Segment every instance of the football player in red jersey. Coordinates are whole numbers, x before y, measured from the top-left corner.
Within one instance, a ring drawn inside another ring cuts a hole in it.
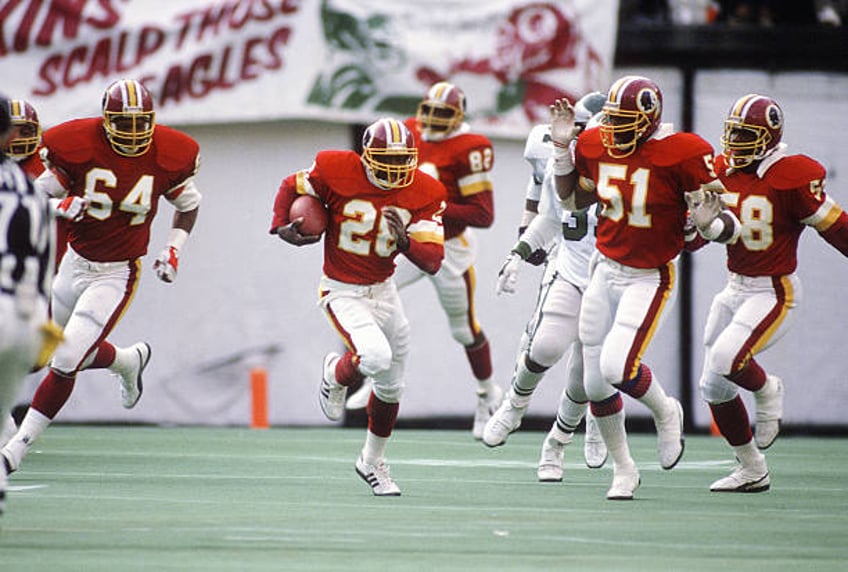
[[[707,238],[724,242],[732,239],[739,225],[731,213],[723,210],[711,187],[716,185],[712,164],[713,148],[698,135],[674,132],[670,124],[661,124],[662,94],[655,82],[642,76],[625,76],[612,84],[603,108],[600,126],[582,131],[576,141],[573,158],[567,147],[576,135],[573,109],[566,99],[554,103],[552,125],[555,179],[559,196],[570,207],[582,208],[597,201],[601,203],[596,242],[598,252],[592,257],[590,282],[583,296],[579,322],[579,339],[583,345],[585,389],[600,430],[613,461],[614,477],[606,498],[616,500],[631,500],[641,480],[630,453],[625,430],[621,391],[639,400],[651,410],[657,430],[660,465],[666,470],[675,467],[683,452],[683,411],[679,401],[667,395],[642,358],[674,294],[675,260],[684,245],[684,225],[687,215],[687,196],[698,198],[692,201],[692,216]]]
[[[68,220],[68,247],[52,286],[51,307],[53,318],[64,330],[65,339],[56,352],[15,437],[1,450],[9,470],[16,470],[32,442],[47,428],[71,395],[78,372],[84,369],[108,368],[120,378],[124,408],[134,408],[142,393],[142,374],[151,356],[149,344],[140,342],[123,349],[105,340],[128,308],[140,280],[140,259],[147,253],[151,224],[163,196],[176,209],[166,246],[153,265],[157,277],[171,283],[176,277],[179,251],[195,224],[201,196],[193,181],[198,167],[198,145],[190,136],[156,123],[152,96],[139,81],[124,78],[109,85],[102,98],[102,116],[68,121],[44,131],[41,155],[47,169],[35,182],[36,189],[61,201],[55,212]]]
[[[767,374],[753,357],[773,345],[790,328],[801,300],[800,280],[796,274],[798,240],[806,226],[812,226],[828,243],[848,257],[848,216],[825,192],[826,170],[818,162],[804,155],[790,155],[782,139],[784,116],[778,103],[768,96],[748,94],[734,102],[725,121],[722,140],[723,152],[715,158],[716,173],[726,189],[722,199],[738,217],[742,225],[739,239],[727,245],[728,282],[723,290],[714,297],[705,329],[705,363],[700,385],[702,395],[709,405],[715,424],[734,452],[739,464],[730,475],[713,482],[709,490],[723,492],[761,492],[769,489],[770,479],[765,457],[760,450],[768,448],[778,435],[783,408],[784,387],[781,378]],[[740,387],[753,393],[756,406],[755,435],[751,430],[748,414],[739,393]]]
[[[353,151],[321,151],[311,167],[288,176],[283,180],[275,199],[270,232],[297,246],[317,242],[321,236],[302,235],[299,231],[300,220],[289,220],[289,207],[296,196],[306,194],[319,198],[329,211],[329,223],[324,235],[324,265],[319,287],[320,304],[328,321],[348,348],[344,354],[329,353],[325,357],[318,401],[325,415],[332,421],[342,417],[348,387],[370,377],[373,387],[367,407],[368,428],[364,445],[355,465],[357,472],[377,496],[398,496],[400,492],[385,461],[385,450],[395,424],[404,383],[403,377],[409,341],[409,325],[393,278],[396,257],[401,253],[429,275],[438,272],[444,255],[444,234],[441,217],[445,207],[446,192],[442,183],[417,170],[418,154],[412,133],[399,121],[383,117],[364,131],[361,156]]]
[[[440,304],[447,317],[452,337],[463,347],[475,379],[477,401],[472,432],[474,438],[481,440],[484,426],[501,401],[502,391],[492,380],[492,367],[489,343],[475,315],[474,294],[476,280],[474,264],[478,242],[471,228],[487,228],[492,224],[494,217],[493,187],[490,175],[494,159],[492,144],[487,137],[471,132],[469,124],[465,121],[466,97],[460,88],[448,82],[439,82],[432,85],[419,103],[416,116],[407,118],[404,123],[414,135],[417,144],[419,169],[442,182],[447,190],[447,204],[443,217],[445,240],[445,258],[440,270],[432,276],[404,259],[399,259],[395,279],[400,290],[427,276],[435,287]],[[356,396],[368,391],[367,386],[351,398],[357,402]]]

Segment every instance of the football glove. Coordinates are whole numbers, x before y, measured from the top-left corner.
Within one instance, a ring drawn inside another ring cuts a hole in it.
[[[496,288],[496,294],[501,295],[505,293],[515,293],[520,266],[523,260],[517,252],[511,252],[502,266],[499,272]]]
[[[406,252],[409,248],[409,239],[404,222],[400,215],[394,207],[383,207],[382,212],[383,216],[387,223],[390,231],[396,242],[397,248],[400,252]]]
[[[78,196],[68,196],[58,202],[55,207],[55,214],[60,217],[66,219],[76,222],[82,219],[88,204],[88,200]]]
[[[277,228],[276,233],[283,241],[296,246],[301,246],[315,243],[321,240],[322,235],[310,235],[302,234],[299,229],[302,219],[297,219],[288,224]]]
[[[175,281],[177,275],[179,258],[178,254],[179,252],[177,248],[173,246],[169,246],[162,251],[154,263],[153,268],[160,280],[170,284]]]

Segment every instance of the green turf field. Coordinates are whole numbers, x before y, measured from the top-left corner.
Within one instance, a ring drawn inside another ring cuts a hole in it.
[[[715,494],[707,486],[733,469],[729,451],[718,437],[689,436],[683,461],[672,472],[661,471],[656,460],[654,435],[631,435],[631,446],[643,477],[634,502],[605,501],[612,469],[588,470],[582,463],[582,439],[567,449],[565,482],[542,484],[535,481],[535,465],[544,433],[525,431],[512,435],[504,448],[486,449],[465,431],[397,430],[388,452],[392,473],[404,493],[402,497],[376,498],[352,468],[364,438],[364,429],[304,428],[258,430],[223,428],[86,427],[56,425],[47,431],[10,482],[6,513],[0,519],[0,571],[265,570],[584,570],[649,571],[848,570],[848,441],[843,439],[781,438],[768,453],[773,490],[760,494]]]

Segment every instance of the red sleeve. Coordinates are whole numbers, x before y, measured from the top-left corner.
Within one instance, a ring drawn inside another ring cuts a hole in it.
[[[272,223],[268,233],[275,234],[277,229],[282,226],[289,224],[289,211],[292,203],[296,195],[296,174],[292,174],[284,179],[279,188],[274,201]]]
[[[842,212],[833,224],[826,230],[819,233],[828,243],[841,252],[844,256],[848,256],[848,214]]]
[[[444,248],[443,244],[437,243],[424,243],[413,240],[409,240],[409,247],[403,254],[412,262],[417,266],[429,274],[433,275],[437,273],[441,266],[444,255]]]
[[[443,219],[446,229],[453,227],[463,228],[467,227],[488,228],[494,220],[493,192],[485,191],[468,196],[461,203],[453,202],[448,203],[443,215]]]
[[[685,240],[684,245],[684,250],[691,253],[697,251],[711,242],[701,236],[700,233],[696,232],[693,238]]]

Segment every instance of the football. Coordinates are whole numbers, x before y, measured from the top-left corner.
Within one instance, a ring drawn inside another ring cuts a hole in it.
[[[303,195],[296,198],[293,202],[290,208],[289,215],[291,221],[301,217],[304,219],[299,228],[299,232],[304,235],[320,235],[325,231],[328,223],[328,214],[324,206],[319,199],[309,195]]]

